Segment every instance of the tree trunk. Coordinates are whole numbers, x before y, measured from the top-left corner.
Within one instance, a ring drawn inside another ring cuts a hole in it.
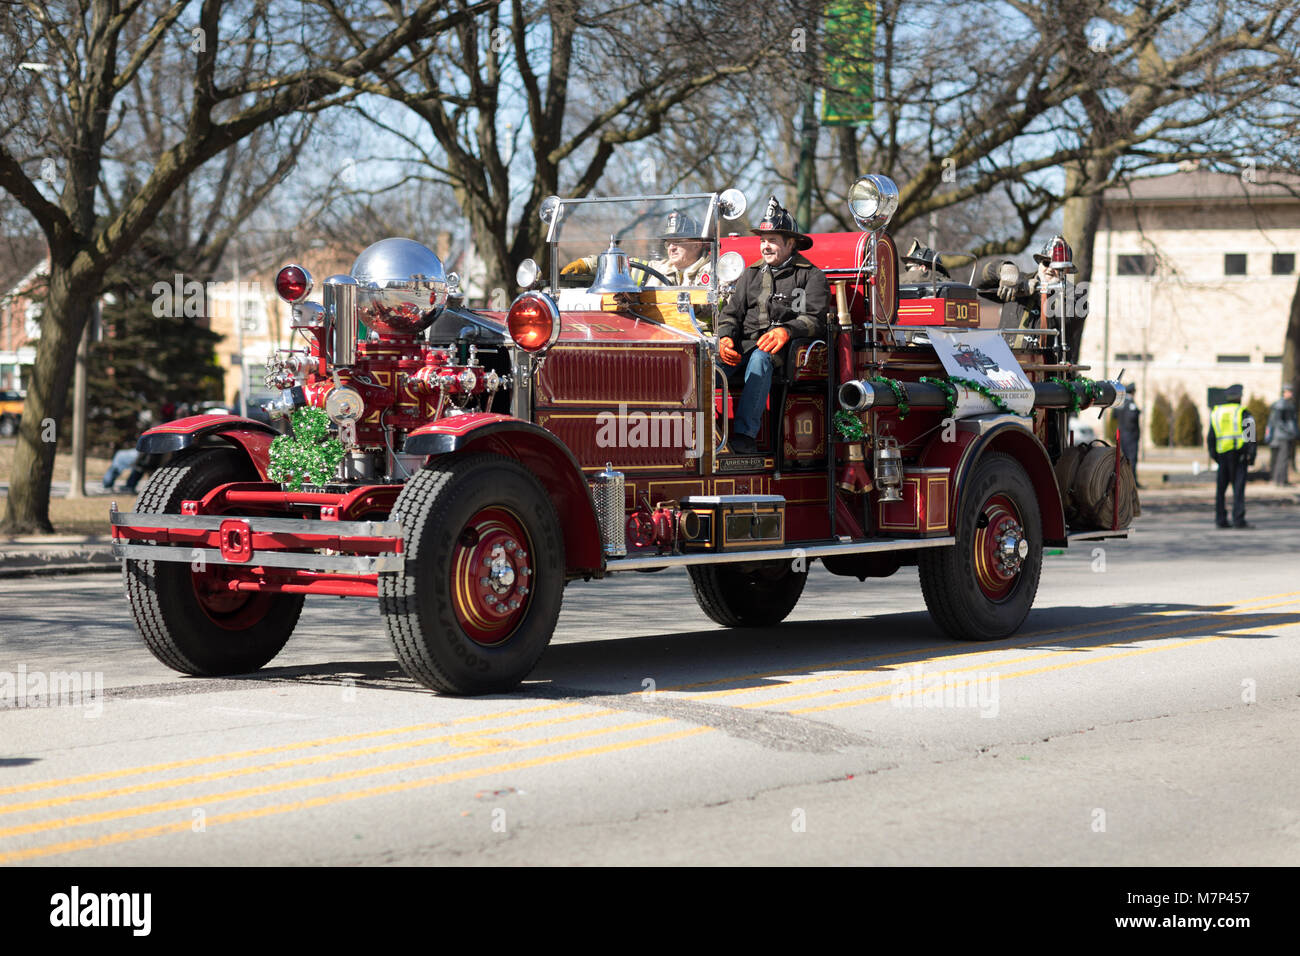
[[[1291,305],[1283,352],[1282,384],[1291,384],[1296,393],[1300,395],[1300,281],[1298,281]]]
[[[1073,261],[1078,270],[1073,279],[1084,289],[1090,283],[1093,269],[1095,240],[1101,217],[1103,204],[1100,184],[1105,182],[1109,169],[1107,162],[1087,161],[1083,169],[1073,166],[1066,168],[1066,199],[1063,211],[1063,234],[1073,251]],[[1069,356],[1076,361],[1080,353],[1081,342],[1088,310],[1079,310],[1083,312],[1066,318],[1066,343]],[[1092,304],[1090,295],[1086,301]]]
[[[65,414],[78,341],[92,312],[100,279],[73,274],[72,268],[52,250],[48,298],[41,321],[41,333],[19,433],[5,514],[0,529],[9,533],[52,533],[53,528],[49,519],[49,499],[57,441],[57,425]]]

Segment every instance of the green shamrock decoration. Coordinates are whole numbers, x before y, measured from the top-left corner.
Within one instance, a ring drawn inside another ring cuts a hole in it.
[[[292,430],[290,435],[282,435],[273,440],[270,449],[269,477],[295,491],[300,490],[305,482],[322,486],[333,478],[344,455],[343,443],[329,435],[329,418],[323,410],[312,407],[302,407],[293,412],[291,419]]]

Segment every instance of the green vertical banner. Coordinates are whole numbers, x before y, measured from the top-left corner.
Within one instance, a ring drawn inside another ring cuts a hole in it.
[[[872,122],[874,93],[873,81],[875,11],[874,0],[829,0],[826,4],[823,37],[825,83],[822,106],[822,126],[856,126]]]

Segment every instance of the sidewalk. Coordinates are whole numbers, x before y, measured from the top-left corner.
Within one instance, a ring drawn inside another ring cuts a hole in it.
[[[111,553],[111,538],[106,535],[92,535],[14,536],[0,535],[0,578],[4,578],[51,574],[68,574],[92,572],[115,572],[120,566]]]

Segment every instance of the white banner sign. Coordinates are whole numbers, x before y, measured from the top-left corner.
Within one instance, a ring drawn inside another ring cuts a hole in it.
[[[1035,390],[1017,362],[1003,336],[996,330],[944,330],[935,328],[928,330],[931,341],[950,378],[975,382],[997,395],[1013,411],[1024,415],[1033,408]],[[975,390],[954,381],[957,391],[957,404],[953,414],[957,419],[1000,411],[990,400]]]

